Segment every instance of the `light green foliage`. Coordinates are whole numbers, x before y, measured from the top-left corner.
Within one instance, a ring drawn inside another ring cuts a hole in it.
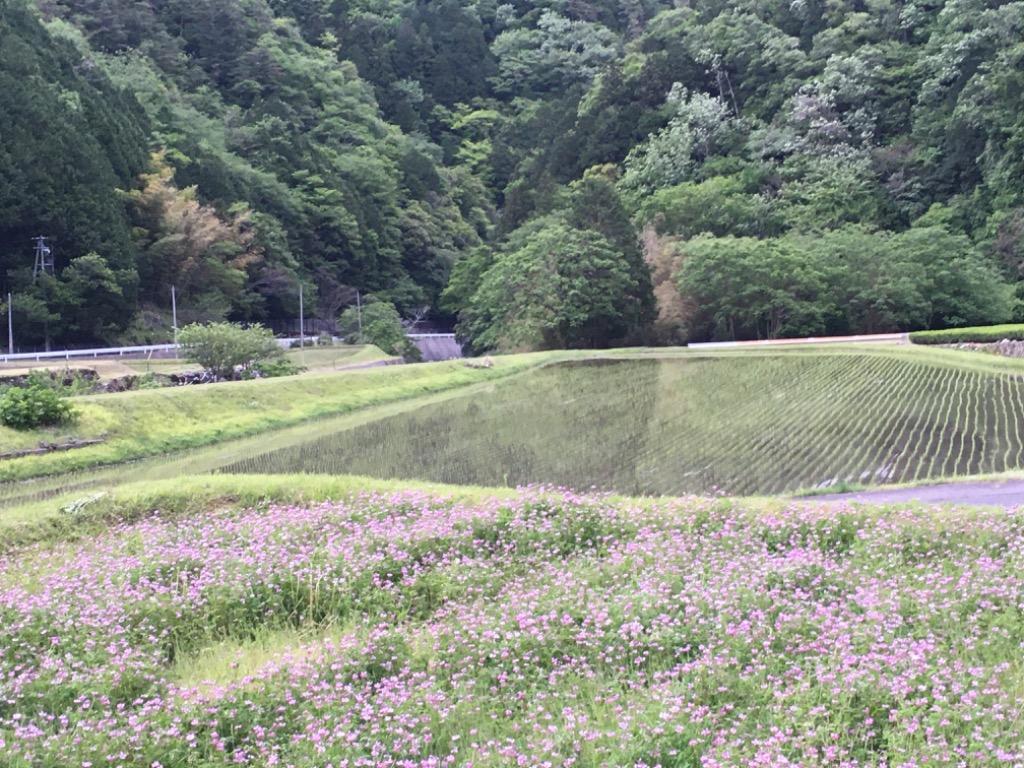
[[[850,226],[813,235],[794,235],[765,239],[702,236],[680,244],[678,286],[682,299],[695,308],[688,321],[690,339],[743,339],[801,335],[886,332],[1011,319],[1015,304],[1012,289],[988,258],[962,235],[952,233],[942,225],[925,223],[898,234]]]
[[[930,293],[931,311],[926,327],[957,326],[1010,320],[1014,310],[1012,288],[1005,282],[991,259],[977,249],[967,236],[939,224],[920,223],[898,236],[898,247],[912,260],[923,267],[925,274],[925,290]]]
[[[459,332],[474,350],[519,350],[608,346],[615,343],[635,343],[646,338],[655,313],[650,273],[644,261],[639,242],[615,183],[616,169],[612,166],[594,166],[569,188],[560,213],[535,221],[511,233],[497,249],[479,249],[456,264],[443,301],[453,309],[461,305]]]
[[[912,343],[926,345],[936,345],[970,343],[993,343],[1005,340],[1019,341],[1024,340],[1024,325],[1017,324],[954,328],[939,330],[913,332],[909,336]]]
[[[781,228],[771,199],[764,195],[748,191],[748,185],[736,177],[715,176],[700,182],[689,182],[660,189],[643,202],[639,216],[641,220],[653,223],[660,232],[688,238],[706,233],[714,235],[763,236],[775,233]]]
[[[58,425],[73,420],[75,409],[52,388],[35,385],[11,388],[0,394],[0,425],[19,430],[29,430]]]
[[[574,21],[551,11],[545,11],[540,17],[535,28],[519,28],[503,32],[494,42],[493,51],[498,63],[498,73],[495,78],[495,84],[500,91],[516,94],[559,92],[580,83],[587,84],[617,52],[617,38],[611,31],[601,25],[582,21]]]
[[[828,155],[796,158],[794,162],[800,169],[792,173],[791,180],[782,187],[779,203],[780,214],[788,228],[798,231],[816,231],[838,227],[846,223],[873,223],[881,220],[884,198],[873,176],[868,157],[850,152]],[[784,173],[790,173],[789,168],[784,168]]]
[[[343,312],[339,321],[339,329],[350,343],[373,344],[388,354],[411,358],[417,356],[418,351],[407,336],[399,313],[392,303],[372,299],[360,308],[350,307]]]
[[[666,101],[666,107],[672,115],[667,126],[651,136],[647,142],[633,150],[625,160],[626,171],[622,180],[623,187],[637,195],[649,194],[659,189],[679,184],[690,179],[696,164],[716,151],[730,132],[732,115],[729,107],[723,100],[700,93],[689,93],[680,83],[674,83]]]
[[[179,334],[179,342],[185,358],[199,365],[219,379],[233,379],[239,377],[244,370],[264,361],[271,361],[283,357],[284,352],[271,331],[260,326],[246,327],[231,323],[211,323],[206,325],[194,324],[182,328]]]
[[[934,301],[928,286],[929,273],[926,265],[918,262],[913,253],[902,247],[899,237],[887,232],[874,232],[858,226],[848,226],[841,229],[796,239],[797,246],[805,249],[823,263],[834,263],[835,270],[830,281],[830,291],[819,298],[821,304],[831,305],[828,311],[835,320],[832,327],[839,330],[869,333],[882,333],[922,327],[930,322]]]
[[[689,241],[682,246],[682,266],[678,280],[681,293],[696,304],[696,314],[691,320],[691,335],[696,338],[776,338],[782,336],[814,335],[824,331],[830,306],[822,300],[831,281],[831,268],[827,261],[813,258],[790,241],[727,237],[717,238],[702,236]]]
[[[274,359],[258,360],[241,373],[243,378],[273,378],[296,375],[302,373],[305,369],[291,360],[284,357]]]

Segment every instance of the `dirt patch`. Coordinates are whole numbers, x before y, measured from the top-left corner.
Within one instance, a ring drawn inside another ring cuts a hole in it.
[[[0,453],[0,461],[35,455],[43,455],[48,453],[69,451],[75,449],[103,443],[106,439],[92,439],[88,440],[74,440],[63,443],[41,443],[38,448],[21,450],[10,452]]]
[[[86,361],[56,361],[52,360],[35,362],[31,361],[22,361],[7,363],[0,363],[0,381],[9,376],[25,376],[34,371],[49,371],[53,373],[62,374],[69,371],[73,373],[77,372],[88,371],[105,380],[138,373],[137,371],[119,361],[108,359],[95,359]]]

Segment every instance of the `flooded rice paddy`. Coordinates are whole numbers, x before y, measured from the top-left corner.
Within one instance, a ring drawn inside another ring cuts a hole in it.
[[[943,367],[886,356],[798,356],[625,360],[558,364],[399,413],[336,430],[311,429],[309,438],[253,451],[218,468],[227,472],[360,474],[384,478],[419,479],[447,483],[510,486],[545,484],[637,494],[673,495],[691,493],[768,494],[848,483],[891,483],[1024,467],[1024,381],[1015,376]]]

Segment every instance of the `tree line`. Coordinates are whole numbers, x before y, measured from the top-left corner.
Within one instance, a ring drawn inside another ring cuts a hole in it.
[[[269,323],[295,315],[300,282],[315,317],[337,318],[357,288],[408,313],[424,311],[453,323],[472,350],[502,350],[932,328],[1020,319],[1024,233],[1024,3],[983,0],[757,3],[747,0],[549,0],[537,3],[484,0],[0,0],[0,282],[15,293],[16,322],[32,344],[148,341],[167,336],[171,284],[179,290],[181,323],[226,320]],[[59,261],[56,275],[32,279],[30,237],[51,235]]]

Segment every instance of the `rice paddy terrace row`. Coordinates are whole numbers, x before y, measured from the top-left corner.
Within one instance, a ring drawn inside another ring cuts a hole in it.
[[[266,446],[225,467],[226,471],[256,473],[305,472],[360,474],[484,485],[519,485],[542,482],[582,489],[593,487],[633,494],[727,493],[731,495],[770,494],[848,483],[880,484],[999,472],[1024,467],[1024,376],[1014,372],[938,364],[923,356],[863,352],[797,355],[775,354],[562,363],[496,383],[489,392],[449,398],[428,406],[272,450]]]
[[[584,490],[592,487],[634,495],[722,494],[745,495],[789,493],[804,489],[914,482],[1024,469],[1024,363],[971,353],[896,347],[882,349],[850,348],[712,353],[626,351],[587,358],[562,353],[497,359],[494,371],[447,364],[315,377],[299,381],[216,385],[191,391],[143,392],[81,399],[84,416],[73,437],[91,437],[101,423],[116,425],[107,444],[58,455],[0,462],[0,474],[13,479],[65,468],[47,478],[0,484],[0,510],[61,498],[65,503],[124,482],[209,473],[361,475],[487,486],[516,486],[543,483]],[[116,462],[149,456],[126,467]]]

